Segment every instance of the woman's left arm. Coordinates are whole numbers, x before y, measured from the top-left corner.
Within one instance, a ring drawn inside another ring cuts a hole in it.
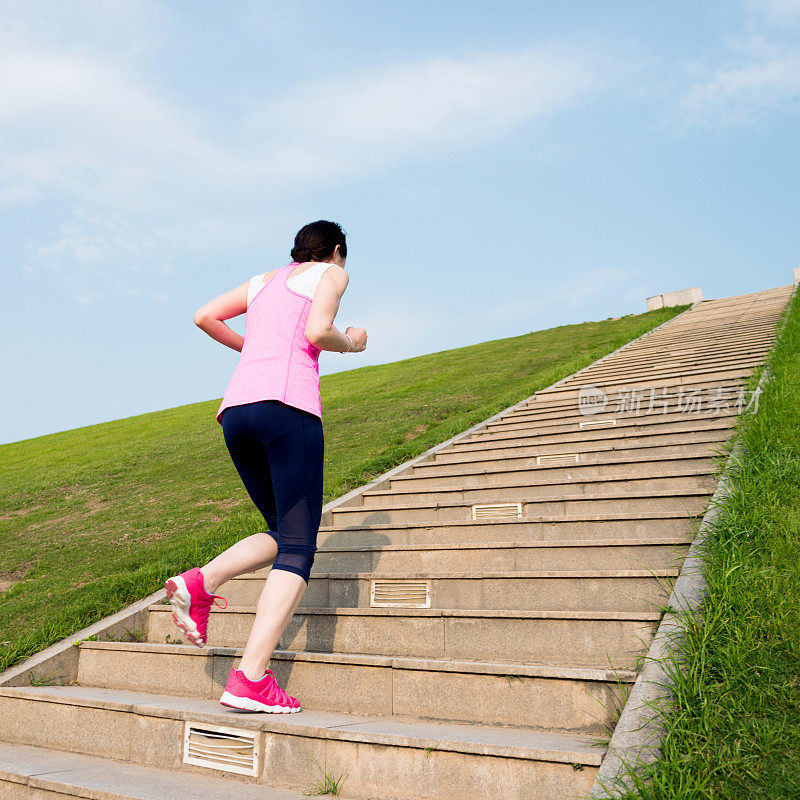
[[[246,312],[249,280],[236,288],[213,299],[196,311],[193,317],[194,323],[214,339],[240,353],[245,339],[225,324],[224,320],[237,316]]]

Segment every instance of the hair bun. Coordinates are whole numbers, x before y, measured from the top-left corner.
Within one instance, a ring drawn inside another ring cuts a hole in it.
[[[326,261],[331,259],[337,247],[342,258],[346,258],[347,252],[345,233],[338,223],[324,220],[320,220],[306,225],[298,231],[294,241],[294,246],[291,251],[291,256],[296,262],[315,261]]]

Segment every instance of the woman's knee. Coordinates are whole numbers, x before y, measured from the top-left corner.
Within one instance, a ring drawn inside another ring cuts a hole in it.
[[[281,542],[278,549],[278,553],[271,568],[286,569],[302,576],[308,582],[315,558],[317,548],[315,542],[290,544]]]

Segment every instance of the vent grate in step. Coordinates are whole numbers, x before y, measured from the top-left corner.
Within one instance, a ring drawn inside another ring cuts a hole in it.
[[[522,518],[522,504],[518,502],[514,503],[488,504],[477,504],[472,506],[472,520],[488,518]]]
[[[215,769],[254,777],[258,775],[258,744],[255,732],[226,727],[187,722],[185,723],[183,762]]]
[[[537,466],[550,465],[575,464],[579,463],[580,458],[580,454],[574,453],[576,454],[557,454],[541,456],[537,456],[536,460]]]
[[[600,426],[616,426],[616,419],[611,418],[609,419],[603,419],[584,421],[579,423],[579,427],[582,428]]]
[[[430,582],[425,580],[379,580],[371,581],[371,592],[370,603],[371,607],[401,607],[430,608],[431,599],[430,594]]]

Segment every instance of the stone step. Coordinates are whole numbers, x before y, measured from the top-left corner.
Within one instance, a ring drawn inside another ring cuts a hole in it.
[[[428,489],[443,489],[530,485],[612,480],[713,473],[716,468],[715,458],[710,455],[659,457],[634,457],[600,456],[596,454],[564,453],[561,458],[552,456],[537,463],[537,458],[529,459],[527,464],[517,465],[504,461],[484,462],[482,468],[475,465],[440,465],[434,474],[399,474],[376,486],[376,490],[369,490],[371,495],[383,490],[401,493],[416,492]]]
[[[699,430],[729,430],[735,427],[735,417],[730,415],[718,415],[706,417],[689,413],[675,420],[661,420],[653,416],[616,416],[611,413],[589,417],[567,424],[554,423],[539,426],[531,425],[508,426],[472,434],[442,450],[442,455],[467,448],[474,452],[493,447],[522,444],[529,445],[543,443],[568,445],[572,448],[583,442],[600,441],[629,437],[634,440],[644,436],[672,434],[693,434]],[[689,436],[683,440],[690,441],[695,437]]]
[[[598,486],[605,484],[613,486],[622,481],[636,482],[640,480],[686,478],[715,474],[719,468],[715,453],[683,457],[675,456],[660,459],[595,457],[590,453],[586,461],[584,453],[566,451],[539,458],[513,459],[522,465],[508,464],[512,459],[497,459],[484,461],[483,469],[475,467],[472,462],[447,464],[438,462],[436,474],[420,475],[399,473],[363,492],[363,498],[375,498],[386,495],[402,497],[420,493],[437,496],[441,493],[522,486],[532,488],[543,486],[575,485]]]
[[[357,523],[343,526],[326,524],[320,527],[317,539],[318,547],[394,545],[490,545],[514,539],[519,542],[536,541],[548,541],[559,545],[566,541],[580,541],[589,542],[619,538],[634,539],[670,540],[676,536],[690,538],[698,522],[696,513],[694,518],[682,508],[657,511],[650,507],[637,512],[605,513],[585,512],[581,514],[525,515],[520,519],[514,518],[448,520],[412,522],[383,522]]]
[[[673,535],[659,540],[654,538],[594,540],[534,541],[494,541],[481,543],[468,539],[450,543],[358,546],[318,546],[311,575],[316,572],[337,574],[358,572],[363,573],[383,572],[398,575],[428,571],[454,572],[458,570],[513,571],[573,571],[589,565],[595,570],[624,570],[648,567],[656,570],[670,568],[681,562],[691,542],[686,536],[678,537]],[[264,579],[270,570],[262,569],[249,574]],[[334,541],[330,534],[326,539]],[[386,531],[387,539],[392,532]]]
[[[627,418],[634,418],[648,416],[667,417],[671,420],[685,418],[688,414],[709,417],[737,414],[746,404],[747,392],[743,384],[730,384],[701,391],[685,390],[669,391],[667,385],[662,389],[638,393],[624,392],[607,395],[607,402],[604,409],[587,414],[574,399],[558,404],[533,403],[518,408],[486,423],[478,430],[488,430],[499,425],[516,424],[542,424],[558,422],[562,424],[584,420],[589,415],[606,414]],[[589,384],[603,390],[602,384]]]
[[[512,431],[484,436],[473,435],[457,441],[440,451],[440,455],[468,451],[488,452],[497,448],[510,448],[522,446],[538,446],[547,444],[568,445],[572,448],[576,443],[596,441],[613,442],[626,446],[641,442],[644,437],[675,435],[681,434],[683,438],[672,438],[667,442],[691,441],[695,433],[702,431],[730,431],[733,427],[732,420],[727,417],[706,419],[691,419],[670,423],[662,423],[645,421],[629,423],[626,419],[604,426],[580,428],[576,425],[571,431],[548,432],[545,428],[535,432],[525,431]],[[650,444],[657,440],[647,439],[646,443]]]
[[[734,427],[726,419],[706,422],[688,423],[676,430],[664,430],[660,427],[651,425],[637,428],[628,428],[611,426],[551,435],[529,436],[515,432],[495,439],[471,440],[453,444],[437,452],[435,461],[450,463],[470,461],[476,453],[480,458],[527,455],[545,455],[549,453],[573,453],[577,448],[582,452],[592,449],[601,450],[641,447],[654,447],[664,444],[682,444],[686,442],[699,441],[702,436],[713,437],[723,442],[728,440],[734,435]]]
[[[622,353],[643,350],[651,350],[658,345],[663,346],[663,352],[669,354],[673,348],[680,348],[703,351],[731,340],[748,339],[764,335],[774,330],[775,322],[775,314],[768,311],[763,321],[711,320],[705,320],[695,317],[690,325],[678,324],[678,319],[658,330],[652,330],[639,339],[631,343]],[[653,353],[658,356],[658,350]]]
[[[781,299],[776,296],[774,300],[761,298],[758,302],[758,311],[754,314],[749,312],[742,307],[737,307],[733,305],[725,307],[721,305],[713,310],[703,304],[677,319],[673,320],[674,324],[667,325],[651,333],[665,335],[673,330],[695,336],[700,333],[712,333],[717,330],[733,332],[750,328],[757,328],[766,325],[778,311],[780,303],[785,304],[786,297]],[[729,327],[725,328],[726,322]]]
[[[731,323],[730,329],[726,331],[718,322],[708,328],[698,323],[696,330],[676,327],[671,333],[668,329],[651,333],[634,343],[619,355],[638,352],[644,352],[656,357],[660,355],[671,356],[676,353],[687,352],[716,352],[717,348],[724,351],[726,345],[735,344],[744,340],[747,344],[751,341],[757,342],[773,336],[776,322],[772,314],[762,325]]]
[[[765,353],[770,349],[774,336],[770,333],[751,338],[741,337],[727,342],[714,344],[707,347],[666,347],[655,345],[648,349],[642,348],[616,354],[613,359],[607,359],[589,366],[586,370],[594,376],[609,371],[629,370],[634,371],[641,367],[647,368],[655,364],[659,369],[674,368],[680,369],[704,367],[708,364],[722,364],[739,363],[740,357],[746,359],[763,359]]]
[[[526,479],[526,474],[515,473],[487,481],[486,485],[474,486],[475,480],[465,479],[460,482],[465,486],[441,487],[435,483],[422,490],[408,489],[370,490],[340,505],[339,509],[356,508],[367,510],[381,510],[419,504],[431,504],[445,506],[454,503],[482,504],[529,500],[557,495],[565,500],[577,497],[601,497],[607,494],[615,495],[625,493],[707,490],[712,493],[717,481],[716,477],[709,475],[708,470],[700,468],[685,468],[657,476],[628,476],[620,472],[611,476],[587,477],[576,476],[573,481],[567,476],[535,474]]]
[[[703,307],[693,309],[666,324],[645,334],[637,344],[648,339],[672,338],[683,335],[691,340],[703,341],[701,334],[709,336],[730,336],[758,330],[773,324],[779,312],[780,305],[785,304],[787,297],[766,301],[760,301],[759,311],[755,315],[744,313],[733,307],[725,308],[721,307],[713,311]]]
[[[542,455],[560,454],[579,451],[582,455],[612,453],[621,455],[652,452],[680,453],[712,447],[714,453],[733,436],[733,426],[727,425],[723,427],[716,426],[707,430],[699,429],[676,433],[661,434],[654,432],[634,437],[612,437],[614,428],[606,428],[610,436],[579,440],[576,436],[572,441],[547,443],[537,440],[536,444],[505,444],[501,442],[495,446],[472,442],[472,447],[445,448],[418,462],[410,469],[422,471],[438,467],[444,464],[474,464],[479,467],[494,460],[513,462],[527,460]],[[602,433],[599,428],[595,433]]]
[[[597,492],[571,496],[561,494],[537,496],[530,496],[530,492],[520,488],[516,498],[506,491],[503,503],[520,502],[520,516],[555,515],[590,513],[633,513],[651,510],[662,512],[683,512],[688,515],[695,515],[705,511],[711,492],[709,488],[694,487],[677,490],[668,489],[635,491],[627,489],[616,492]],[[474,505],[499,503],[499,497],[487,501],[448,501],[443,505],[432,502],[418,502],[382,508],[366,508],[339,506],[329,510],[330,516],[323,515],[323,523],[344,526],[366,524],[372,525],[395,522],[458,521],[472,519]]]
[[[605,750],[587,737],[508,726],[491,726],[432,722],[305,710],[289,714],[243,714],[219,705],[219,701],[86,686],[48,686],[44,687],[0,687],[0,737],[18,744],[64,750],[178,772],[218,776],[220,772],[183,763],[183,741],[187,725],[218,726],[254,734],[260,754],[256,777],[224,773],[231,786],[231,797],[239,797],[238,787],[243,784],[267,785],[305,791],[322,778],[321,767],[336,779],[343,776],[342,795],[357,800],[413,800],[424,797],[453,800],[476,796],[475,792],[495,791],[506,800],[561,800],[588,792]]]
[[[724,370],[751,368],[763,362],[763,353],[743,353],[739,355],[732,355],[726,358],[713,355],[696,358],[693,363],[687,359],[670,361],[662,360],[651,357],[642,359],[638,362],[619,363],[615,360],[604,361],[581,378],[591,376],[592,382],[615,383],[627,383],[633,381],[674,379],[675,378],[707,374]]]
[[[649,392],[651,388],[658,392],[665,388],[683,388],[687,391],[694,389],[700,391],[713,390],[724,381],[744,381],[753,373],[753,368],[728,369],[724,368],[717,370],[705,369],[701,372],[689,372],[685,375],[672,375],[669,380],[659,379],[648,379],[638,380],[634,377],[630,379],[620,379],[604,382],[602,388],[607,393],[616,393],[623,389]],[[591,375],[582,375],[555,388],[539,391],[536,396],[542,399],[556,399],[565,400],[573,397],[577,398],[578,392],[582,386],[592,383]]]
[[[630,350],[652,346],[656,343],[667,345],[671,344],[690,345],[696,343],[697,347],[707,347],[709,343],[718,343],[773,332],[778,321],[779,312],[773,307],[763,311],[763,316],[759,319],[734,319],[726,314],[703,318],[702,315],[693,315],[680,322],[676,321],[658,330],[650,331],[639,340],[634,342],[629,346]]]
[[[658,400],[654,400],[653,410],[649,410],[649,400],[644,398],[640,407],[627,408],[616,403],[605,411],[589,415],[580,412],[577,405],[569,412],[563,411],[551,414],[545,414],[535,418],[514,414],[483,426],[480,430],[470,434],[470,438],[483,437],[514,431],[526,431],[535,433],[541,430],[570,432],[576,430],[585,430],[593,425],[595,419],[616,418],[616,426],[624,424],[665,424],[683,421],[688,419],[697,420],[722,419],[734,420],[746,404],[746,398],[738,411],[734,406],[726,411],[719,411],[707,408],[707,401],[702,398],[698,401],[699,407],[692,407],[688,398],[684,397],[679,411],[675,401],[668,399],[667,413],[663,413],[663,407],[658,406]]]
[[[402,717],[415,716],[428,721],[463,722],[484,725],[515,725],[567,731],[583,735],[600,734],[613,720],[611,711],[620,698],[620,686],[635,681],[635,672],[553,666],[532,666],[487,662],[445,661],[384,656],[297,652],[277,650],[268,664],[280,686],[299,700],[304,710]],[[218,700],[224,690],[232,666],[238,667],[243,648],[120,642],[90,642],[81,643],[78,683],[85,685]]]
[[[688,356],[697,353],[705,354],[710,353],[725,352],[738,343],[748,346],[753,343],[757,346],[765,339],[774,335],[774,321],[770,319],[764,326],[740,325],[733,323],[729,332],[719,329],[715,330],[699,326],[696,332],[677,329],[671,333],[667,329],[647,335],[616,355],[644,354],[654,357],[671,357],[682,354]]]
[[[665,332],[657,336],[650,336],[632,344],[610,358],[593,363],[589,368],[599,367],[610,362],[627,362],[646,359],[653,361],[660,359],[666,363],[683,359],[687,362],[710,358],[726,359],[740,347],[742,355],[746,356],[765,347],[774,335],[774,326],[770,322],[766,328],[741,330],[735,330],[728,334],[706,332],[699,338],[689,339],[685,332],[679,336],[667,336]]]
[[[785,304],[786,297],[780,298],[776,292],[775,298],[766,298],[762,297],[757,300],[758,310],[756,314],[749,313],[744,304],[740,305],[732,304],[725,306],[722,301],[705,301],[699,306],[673,320],[667,325],[656,331],[652,331],[650,335],[663,334],[674,329],[678,331],[684,331],[689,335],[695,335],[699,332],[708,332],[714,325],[723,330],[729,330],[733,331],[753,325],[762,325],[778,307],[781,302]],[[710,303],[720,303],[712,308]],[[724,327],[727,322],[729,327]]]
[[[679,570],[675,568],[600,570],[592,565],[593,569],[564,570],[472,571],[443,572],[440,568],[434,571],[397,572],[331,573],[312,570],[306,590],[299,604],[299,608],[368,608],[372,606],[373,587],[379,599],[404,607],[424,607],[438,609],[489,609],[577,611],[588,608],[605,611],[628,611],[651,610],[665,604]],[[268,570],[233,578],[216,591],[224,596],[230,605],[256,605],[262,592]]]
[[[720,397],[736,397],[746,386],[746,381],[738,379],[712,382],[701,382],[693,386],[688,384],[678,386],[665,382],[660,386],[638,391],[644,405],[648,406],[651,390],[654,401],[662,396],[670,401],[670,406],[674,407],[679,396],[686,396],[690,393],[697,393],[706,401]],[[540,391],[508,414],[552,414],[557,417],[560,413],[572,413],[578,408],[577,391],[568,396],[549,397]],[[614,392],[620,393],[627,387],[617,385],[617,389],[608,389],[607,385],[599,381],[595,384],[591,376],[581,376],[577,383],[567,385],[571,389],[579,389],[590,384],[607,391],[610,400],[616,397],[617,403],[620,398],[615,396]]]
[[[684,462],[705,465],[711,472],[716,466],[716,459],[720,449],[718,442],[697,442],[689,445],[646,448],[631,448],[623,450],[597,450],[586,452],[575,451],[549,454],[544,458],[533,456],[509,458],[492,458],[486,457],[456,464],[438,461],[418,463],[388,479],[386,483],[393,487],[416,488],[434,480],[445,486],[454,480],[465,478],[481,480],[490,476],[539,471],[555,474],[603,475],[612,467],[618,468],[627,467],[654,470]]]
[[[649,611],[539,611],[519,610],[391,608],[303,608],[297,610],[277,645],[279,649],[337,653],[363,653],[438,659],[600,667],[630,669],[639,653],[652,637],[660,613]],[[229,606],[224,610],[215,608],[208,622],[208,646],[238,646],[246,642],[255,616],[255,606]],[[155,604],[148,607],[148,642],[173,643],[182,641],[168,606]]]
[[[237,800],[308,800],[303,792],[238,781],[234,785],[219,773],[208,769],[196,768],[197,774],[135,764],[128,761],[87,755],[61,750],[0,742],[0,797],[13,800],[61,800],[76,798],[91,800],[164,800],[169,797],[178,800],[231,800],[232,790]]]
[[[766,348],[774,338],[774,326],[770,322],[767,329],[734,332],[730,337],[720,336],[712,338],[705,334],[690,340],[686,333],[676,337],[666,337],[666,335],[648,336],[634,343],[602,362],[599,361],[589,367],[599,366],[607,361],[611,361],[623,363],[657,358],[666,361],[674,359],[691,359],[701,357],[718,355],[723,357],[740,350],[744,355]]]

